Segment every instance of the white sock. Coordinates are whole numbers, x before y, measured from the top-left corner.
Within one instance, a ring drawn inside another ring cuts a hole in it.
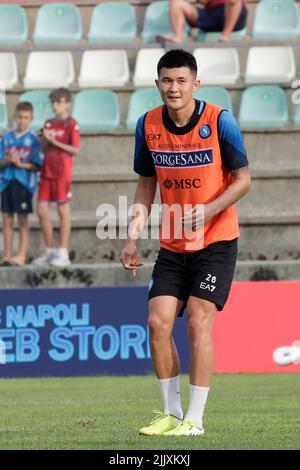
[[[202,428],[203,415],[208,394],[209,390],[209,387],[204,387],[192,385],[190,383],[190,400],[188,410],[186,414],[184,419],[189,420],[194,422],[197,427]]]
[[[56,250],[56,248],[48,247],[46,247],[45,251],[47,255],[54,254]]]
[[[174,415],[179,419],[183,419],[183,413],[181,405],[180,390],[180,383],[179,376],[165,379],[158,379],[160,387],[163,400],[164,409],[164,413]]]

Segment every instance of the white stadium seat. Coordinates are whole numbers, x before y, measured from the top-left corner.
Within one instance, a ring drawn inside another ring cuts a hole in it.
[[[251,47],[249,50],[247,61],[245,77],[245,82],[249,84],[262,83],[289,83],[296,76],[296,69],[293,51],[291,47]]]
[[[100,50],[98,51],[85,51],[82,58],[79,80],[78,79],[80,88],[91,87],[103,87],[124,86],[129,79],[129,68],[127,55],[125,50]]]
[[[196,59],[198,68],[198,77],[201,81],[203,85],[228,85],[233,84],[240,78],[240,68],[237,50],[233,48],[199,48],[194,50],[194,55]]]
[[[69,52],[52,52],[31,52],[29,55],[26,70],[24,81],[24,88],[28,89],[41,88],[48,88],[52,89],[56,87],[68,87],[74,80],[74,68],[72,54]]]
[[[150,87],[154,86],[154,81],[157,77],[157,64],[159,60],[164,53],[164,49],[160,48],[151,48],[147,49],[140,49],[137,56],[134,75],[133,80],[134,86],[139,87]]]
[[[8,90],[12,88],[17,84],[18,80],[18,73],[17,66],[16,57],[14,53],[6,52],[2,52],[4,53],[0,53],[0,83],[1,89],[5,89]]]

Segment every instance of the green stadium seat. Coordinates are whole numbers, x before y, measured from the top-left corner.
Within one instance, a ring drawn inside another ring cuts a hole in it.
[[[109,90],[83,90],[76,94],[74,101],[72,115],[78,122],[82,132],[94,132],[108,130],[112,130],[118,127],[120,123],[120,113],[118,97],[115,93]]]
[[[294,125],[299,126],[300,126],[300,104],[299,93],[297,93],[297,101],[299,101],[298,103],[294,105],[293,121]]]
[[[136,124],[139,117],[151,109],[161,105],[162,101],[160,94],[157,88],[143,88],[132,93],[129,105],[128,113],[126,121],[126,127],[129,129],[135,129]]]
[[[253,39],[280,39],[284,40],[296,37],[300,32],[300,12],[299,7],[294,0],[262,0],[256,7],[253,24]]]
[[[129,42],[136,38],[137,32],[137,25],[136,12],[133,6],[128,3],[114,2],[115,3],[109,2],[105,3],[102,3],[98,5],[93,9],[88,37],[89,42],[96,43],[118,43]]]
[[[60,3],[54,3],[50,4],[45,4],[39,8],[37,15],[33,37],[34,44],[70,44],[75,43],[82,38],[82,33],[81,16],[78,8],[74,4]]]
[[[169,1],[156,1],[151,3],[146,9],[143,28],[142,35],[142,39],[146,42],[156,42],[156,37],[161,34],[165,34],[170,35],[174,34],[169,20]],[[187,23],[185,26],[185,34],[187,34],[189,30]]]
[[[28,32],[27,19],[25,11],[21,6],[12,4],[2,4],[0,7],[0,45],[20,45],[26,40],[28,36]]]
[[[5,100],[6,99],[1,99],[2,98],[4,98],[4,94],[3,96],[0,95],[0,129],[2,131],[6,130],[8,127],[8,115],[7,106]]]
[[[209,42],[214,42],[219,40],[221,33],[222,32],[209,32],[199,31],[197,38],[198,41]],[[247,32],[247,27],[246,27],[242,29],[241,30],[232,32],[231,37],[231,41],[238,41],[242,39],[246,36]]]
[[[221,107],[228,110],[232,113],[233,111],[232,102],[230,94],[225,88],[219,87],[209,87],[201,86],[194,94],[194,98],[199,100],[203,100]]]
[[[288,122],[288,110],[286,97],[282,88],[275,85],[259,85],[248,87],[243,93],[240,106],[239,119],[241,127],[247,128],[251,128],[255,127],[259,128],[282,127]]]
[[[34,110],[33,116],[33,120],[31,124],[31,129],[35,131],[39,131],[43,127],[46,120],[55,116],[54,111],[53,113],[49,97],[50,90],[31,90],[24,93],[19,97],[19,101],[26,101],[30,102],[33,106]]]

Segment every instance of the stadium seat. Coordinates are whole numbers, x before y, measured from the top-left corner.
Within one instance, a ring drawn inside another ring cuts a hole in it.
[[[151,109],[161,105],[162,103],[161,97],[159,92],[157,88],[144,88],[136,91],[132,93],[129,105],[128,113],[126,121],[126,127],[129,129],[134,129],[136,125],[138,119],[141,115],[145,113]]]
[[[161,34],[174,34],[169,20],[169,1],[156,1],[151,3],[146,9],[142,34],[142,39],[146,42],[156,42],[156,37]],[[187,23],[185,26],[185,34],[187,34],[189,30]]]
[[[272,83],[276,84],[283,83],[290,83],[296,74],[296,69],[293,51],[292,47],[251,47],[249,50],[246,68],[245,79],[245,83]]]
[[[221,107],[228,110],[232,113],[233,111],[232,102],[230,94],[225,88],[219,87],[212,87],[200,86],[200,88],[194,93],[194,97],[199,100],[203,100]]]
[[[293,121],[294,125],[299,126],[300,126],[300,101],[299,99],[299,103],[295,105],[294,110],[293,117]]]
[[[272,85],[257,85],[249,87],[243,92],[240,106],[239,121],[241,126],[247,128],[258,127],[258,128],[281,127],[288,123],[288,110],[286,97],[283,89],[278,86]]]
[[[104,43],[110,42],[111,43],[118,43],[129,42],[136,38],[137,32],[137,25],[136,12],[133,6],[128,3],[114,2],[108,2],[106,3],[102,3],[98,5],[93,9],[88,37],[89,42]]]
[[[20,96],[19,101],[26,101],[30,102],[33,106],[34,111],[33,114],[33,120],[30,126],[33,131],[39,131],[43,127],[46,120],[55,116],[54,111],[53,113],[49,97],[50,90],[31,90],[24,93]]]
[[[218,41],[220,37],[221,33],[222,32],[209,32],[199,31],[198,35],[197,36],[197,40],[203,42],[209,42]],[[246,27],[242,29],[241,30],[232,32],[230,40],[233,41],[238,41],[242,39],[246,36],[247,32],[247,28]]]
[[[72,115],[78,122],[82,132],[94,132],[108,130],[112,130],[119,126],[120,122],[120,111],[118,98],[116,94],[109,90],[81,90],[75,97],[73,106]]]
[[[0,45],[20,45],[26,40],[28,36],[28,32],[27,19],[25,11],[21,6],[12,4],[2,4],[0,7]]]
[[[0,130],[2,131],[7,129],[8,127],[8,115],[4,92],[2,97],[0,93]],[[0,92],[1,94],[1,90]]]
[[[72,55],[70,52],[50,51],[52,52],[31,52],[28,58],[24,80],[24,87],[27,89],[44,88],[67,87],[74,81],[74,69]]]
[[[52,44],[71,44],[80,40],[82,36],[81,16],[78,8],[74,4],[60,3],[50,3],[42,6],[38,9],[33,38],[34,43],[39,44],[43,44],[47,43]]]
[[[145,86],[149,87],[154,86],[154,81],[157,77],[157,64],[159,60],[164,53],[164,49],[160,48],[151,48],[149,49],[140,49],[137,55],[134,74],[133,79],[134,86],[139,87]]]
[[[80,73],[78,81],[81,88],[88,87],[106,87],[123,86],[129,79],[129,68],[127,55],[125,50],[102,50],[100,51],[85,51],[82,58]]]
[[[253,39],[288,39],[296,37],[300,32],[300,20],[299,7],[294,0],[261,0],[256,7],[253,24]]]
[[[17,84],[18,80],[18,74],[16,58],[15,53],[4,52],[0,54],[0,82],[2,86],[7,90],[13,88]]]
[[[222,84],[226,85],[233,84],[239,79],[240,75],[239,57],[236,49],[232,48],[200,48],[194,50],[194,55],[196,59],[198,68],[198,77],[203,84]]]

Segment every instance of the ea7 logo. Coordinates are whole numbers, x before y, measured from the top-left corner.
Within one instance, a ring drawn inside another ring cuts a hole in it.
[[[160,140],[161,136],[161,134],[147,134],[147,139],[150,140],[158,140],[156,141]]]

